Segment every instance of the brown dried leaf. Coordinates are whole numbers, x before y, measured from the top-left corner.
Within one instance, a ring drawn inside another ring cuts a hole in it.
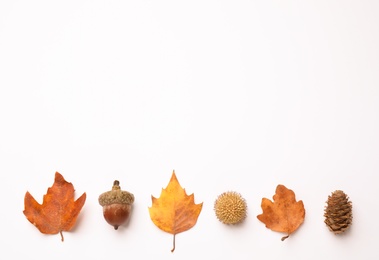
[[[274,202],[273,202],[266,198],[262,199],[261,207],[264,212],[256,217],[267,226],[266,227],[274,231],[286,233],[287,236],[282,237],[282,241],[289,237],[289,235],[299,228],[299,226],[303,223],[305,216],[305,211],[304,206],[302,201],[296,201],[295,194],[292,190],[288,189],[283,185],[278,185],[276,189],[276,193],[273,197]]]
[[[64,241],[62,231],[70,231],[75,224],[78,216],[86,200],[86,193],[84,193],[74,202],[74,188],[72,184],[66,181],[60,173],[56,172],[55,175],[55,180],[53,186],[47,189],[47,194],[43,196],[43,201],[42,205],[37,202],[29,192],[26,192],[24,200],[24,204],[25,208],[23,212],[29,221],[38,228],[41,233],[48,234],[54,234],[61,233],[61,240]]]
[[[157,227],[164,231],[174,235],[173,240],[173,246],[172,253],[175,249],[175,235],[190,229],[196,224],[198,217],[202,209],[202,203],[198,204],[194,204],[194,194],[187,195],[184,189],[180,185],[174,171],[173,172],[170,181],[166,189],[162,189],[161,195],[158,199],[152,196],[152,207],[149,208],[150,218]]]

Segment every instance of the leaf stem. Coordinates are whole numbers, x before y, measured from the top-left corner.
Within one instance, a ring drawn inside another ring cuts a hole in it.
[[[64,242],[64,238],[63,235],[62,230],[60,230],[61,240],[63,242]]]
[[[283,241],[289,237],[289,235],[283,237],[282,236],[281,241]]]
[[[172,247],[171,252],[174,252],[175,248],[175,235],[177,234],[174,234],[173,237],[173,249]]]

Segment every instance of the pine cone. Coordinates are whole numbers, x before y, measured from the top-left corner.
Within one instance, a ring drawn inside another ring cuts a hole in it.
[[[342,233],[348,229],[352,223],[352,204],[348,196],[344,192],[340,190],[335,190],[328,198],[327,203],[324,214],[325,219],[325,223],[328,227],[330,231],[336,234]]]

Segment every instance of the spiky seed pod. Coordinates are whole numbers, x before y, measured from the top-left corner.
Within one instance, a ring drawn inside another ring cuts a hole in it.
[[[214,209],[216,216],[221,223],[228,224],[237,224],[242,222],[246,218],[247,214],[247,205],[245,199],[238,193],[233,191],[225,192],[218,196],[214,204]]]
[[[351,225],[353,216],[352,215],[352,203],[349,198],[344,192],[340,190],[336,190],[329,196],[326,205],[324,213],[325,220],[324,221],[331,232],[338,234],[342,233],[348,229]]]
[[[115,230],[129,219],[132,205],[134,201],[134,195],[127,191],[121,190],[121,187],[119,185],[119,181],[115,180],[112,187],[112,190],[105,192],[100,195],[98,199],[99,203],[103,208],[103,215],[105,219],[109,224],[113,226]]]

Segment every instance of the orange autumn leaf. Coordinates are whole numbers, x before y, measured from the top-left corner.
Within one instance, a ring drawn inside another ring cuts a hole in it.
[[[27,219],[38,228],[41,233],[48,234],[55,234],[60,233],[62,242],[64,239],[61,231],[70,231],[75,224],[78,216],[86,200],[86,193],[84,193],[74,202],[74,188],[72,184],[66,181],[60,173],[56,172],[53,187],[48,188],[47,192],[43,197],[43,201],[42,205],[37,202],[29,192],[26,192],[24,200],[24,206],[25,208],[23,212]]]
[[[172,253],[175,249],[175,235],[190,229],[196,224],[198,217],[202,209],[202,203],[198,204],[194,204],[194,194],[187,195],[184,189],[180,185],[174,171],[173,172],[170,181],[166,189],[162,189],[161,195],[158,199],[152,196],[152,207],[149,208],[150,218],[157,227],[164,231],[174,235],[173,240],[173,246]]]
[[[262,198],[261,207],[264,212],[256,217],[267,226],[266,227],[274,231],[286,233],[287,236],[282,237],[282,241],[289,237],[289,235],[299,228],[299,226],[303,223],[305,216],[305,211],[304,206],[302,201],[296,201],[295,194],[292,190],[288,189],[283,185],[278,185],[276,189],[276,193],[273,197],[273,202],[266,198]]]

